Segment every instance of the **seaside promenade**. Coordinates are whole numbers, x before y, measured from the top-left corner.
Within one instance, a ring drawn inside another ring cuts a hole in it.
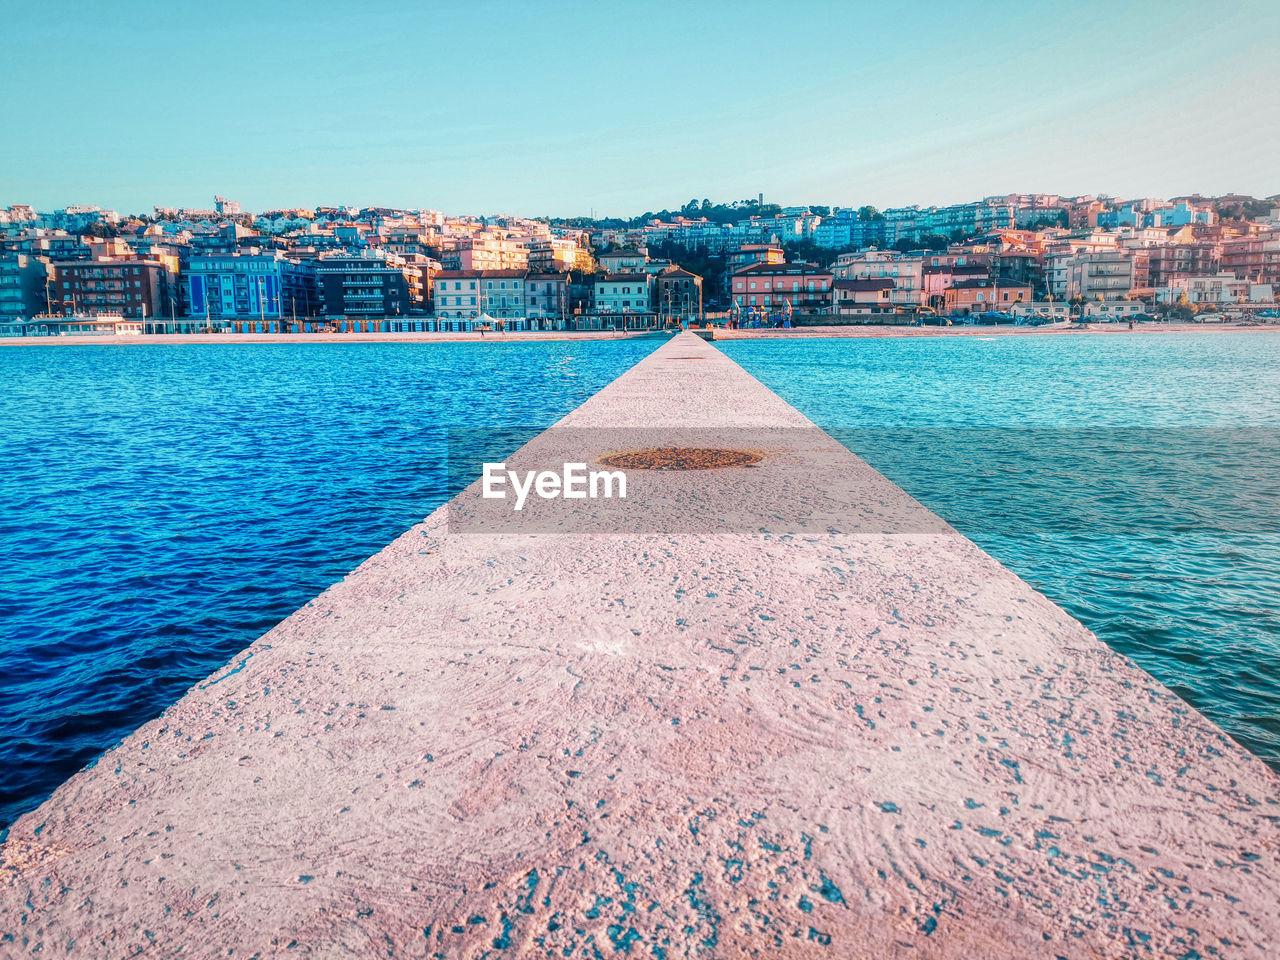
[[[507,529],[496,502],[465,491],[282,623],[14,824],[0,852],[0,956],[792,957],[919,958],[1271,957],[1280,952],[1280,779],[1210,722],[817,428],[716,349],[693,335],[678,335],[528,446],[594,463],[633,436],[749,449],[757,464],[706,471],[631,471],[640,494],[620,531],[577,505]]]

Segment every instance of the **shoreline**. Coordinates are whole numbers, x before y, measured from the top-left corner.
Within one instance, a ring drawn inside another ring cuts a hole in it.
[[[529,331],[509,333],[442,332],[266,334],[159,334],[110,336],[0,337],[0,347],[41,346],[116,346],[207,343],[265,344],[276,343],[456,343],[469,342],[484,343],[603,340],[668,339],[659,332],[643,331],[618,332],[610,331]],[[1099,323],[1064,327],[853,325],[728,330],[718,327],[715,332],[716,340],[820,338],[889,338],[908,337],[1074,335],[1096,334],[1245,333],[1280,333],[1280,324],[1174,323],[1145,323],[1129,329],[1126,323]]]
[[[371,333],[177,334],[155,334],[110,336],[100,335],[0,338],[0,346],[87,345],[122,346],[166,344],[215,343],[238,344],[303,343],[365,343],[420,342],[456,343],[465,342],[517,342],[658,339],[646,332],[580,331],[557,331],[535,332],[528,331],[515,333],[490,333],[483,336],[478,333],[428,332]]]
[[[1245,324],[1154,323],[1138,324],[1132,330],[1124,323],[1094,323],[1085,325],[1027,327],[1005,326],[936,326],[876,325],[799,327],[788,330],[773,328],[717,331],[716,340],[753,339],[771,339],[792,337],[809,338],[871,338],[976,336],[980,337],[1009,336],[1112,334],[1143,334],[1249,332],[1280,332],[1280,324],[1267,325]]]

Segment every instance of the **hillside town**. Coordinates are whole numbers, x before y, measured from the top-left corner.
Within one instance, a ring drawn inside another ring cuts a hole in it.
[[[704,323],[783,326],[856,324],[1133,322],[1219,318],[1278,320],[1276,292],[1280,282],[1280,198],[1187,196],[1166,200],[1012,193],[956,206],[888,208],[766,205],[763,197],[719,205],[706,200],[628,220],[458,216],[422,209],[327,207],[250,212],[219,195],[210,209],[155,208],[150,214],[129,216],[85,204],[44,213],[21,203],[0,209],[0,336],[105,334],[643,330]]]

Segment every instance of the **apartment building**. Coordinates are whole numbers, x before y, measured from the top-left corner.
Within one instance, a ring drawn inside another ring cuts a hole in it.
[[[268,253],[227,254],[190,257],[182,279],[182,288],[188,316],[214,319],[247,318],[282,318],[288,316],[313,316],[319,313],[320,306],[313,262],[288,257],[278,250]]]
[[[1059,300],[1081,297],[1087,300],[1117,300],[1128,296],[1136,287],[1136,273],[1134,259],[1130,251],[1112,250],[1091,251],[1093,252],[1057,253],[1049,258],[1047,272],[1050,293]]]
[[[986,278],[970,278],[956,281],[944,291],[944,311],[949,314],[963,314],[993,311],[1008,312],[1014,304],[1030,302],[1032,298],[1032,288],[1028,285],[1006,285],[997,280]]]
[[[662,317],[685,321],[696,321],[702,316],[702,294],[703,278],[691,272],[678,267],[670,267],[655,277],[655,308]]]
[[[833,277],[831,270],[807,263],[789,263],[779,264],[759,263],[736,272],[731,279],[731,296],[741,309],[760,308],[767,310],[784,307],[789,301],[793,310],[818,313],[830,311]]]
[[[879,278],[853,279],[837,278],[833,280],[833,310],[837,315],[869,318],[875,315],[894,315],[897,311],[894,305],[895,280],[887,277]]]
[[[52,263],[53,278],[50,288],[50,312],[91,316],[114,315],[129,319],[139,318],[144,319],[167,315],[175,305],[167,302],[171,296],[171,275],[164,264],[151,260],[104,260]]]
[[[1165,243],[1153,245],[1147,248],[1149,284],[1158,289],[1179,278],[1208,276],[1218,273],[1221,257],[1219,244],[1212,242],[1192,242],[1188,243]]]
[[[856,211],[845,210],[823,219],[814,230],[813,240],[815,244],[828,248],[867,247],[884,244],[886,228],[884,220],[859,220]]]
[[[469,271],[443,270],[434,277],[434,300],[436,317],[448,321],[474,321],[484,316],[503,320],[525,317],[525,286],[527,271],[520,270]]]
[[[649,261],[647,248],[628,249],[624,248],[597,255],[599,266],[608,273],[622,274],[643,272],[646,265]]]
[[[558,238],[540,238],[531,241],[528,250],[528,266],[531,271],[539,273],[567,272],[571,270],[590,270],[592,263],[591,253],[574,240]]]
[[[859,253],[844,254],[838,257],[832,271],[836,278],[851,280],[890,279],[894,280],[890,301],[894,307],[916,307],[923,304],[926,296],[924,266],[925,258],[891,251],[872,250]],[[944,289],[947,284],[939,282],[939,290]]]
[[[351,317],[368,316],[389,317],[407,314],[415,306],[406,270],[410,269],[404,261],[394,256],[330,256],[313,261],[322,314],[332,317]]]
[[[730,252],[726,260],[728,272],[732,275],[746,268],[756,264],[776,265],[785,263],[785,257],[782,247],[771,244],[742,244],[737,249]]]
[[[529,251],[521,241],[487,234],[480,233],[451,241],[449,246],[441,255],[441,264],[445,270],[465,272],[487,271],[521,271],[529,269]]]
[[[563,329],[564,316],[568,313],[568,278],[566,272],[531,272],[524,279],[524,314],[530,321],[533,329]]]
[[[0,323],[11,324],[28,319],[45,311],[46,283],[49,278],[49,268],[46,262],[21,253],[13,253],[0,256]]]
[[[641,272],[609,274],[595,280],[594,287],[594,309],[597,314],[649,313],[653,311],[653,295],[655,280],[653,275]]]
[[[1257,284],[1245,279],[1239,279],[1231,272],[1224,272],[1211,276],[1189,277],[1176,277],[1156,291],[1157,302],[1174,304],[1185,298],[1188,304],[1196,306],[1225,305],[1243,302],[1260,303],[1273,300],[1275,288],[1269,284]]]
[[[1249,236],[1223,240],[1221,248],[1221,270],[1232,274],[1237,278],[1259,284],[1280,285],[1280,233],[1272,232],[1255,236]]]

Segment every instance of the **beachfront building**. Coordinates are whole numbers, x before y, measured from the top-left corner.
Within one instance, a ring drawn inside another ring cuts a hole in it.
[[[191,257],[181,279],[187,314],[195,318],[207,318],[215,327],[225,320],[238,319],[258,322],[251,328],[255,333],[278,328],[282,317],[313,316],[320,311],[313,263],[288,257],[279,251]]]
[[[524,316],[528,319],[531,329],[544,330],[559,330],[565,328],[565,317],[568,311],[568,278],[565,272],[528,273],[524,282]]]
[[[974,278],[956,281],[945,292],[944,311],[951,315],[987,312],[1008,312],[1016,303],[1032,301],[1032,288],[1028,285],[1004,285],[1000,281],[987,278]]]
[[[53,276],[50,286],[50,313],[91,317],[99,315],[152,321],[159,317],[170,315],[171,275],[165,264],[156,261],[102,259],[51,264]]]
[[[914,308],[924,304],[926,293],[924,279],[924,258],[891,251],[872,250],[859,253],[842,254],[838,257],[832,271],[836,278],[850,280],[893,279],[890,298],[893,307]],[[945,289],[945,283],[938,288]]]
[[[45,261],[20,253],[0,255],[0,325],[5,333],[14,333],[21,322],[45,311],[46,283],[50,278],[48,265]]]
[[[770,314],[784,311],[789,303],[793,311],[814,314],[828,313],[831,308],[832,285],[834,278],[831,270],[809,263],[798,262],[781,264],[759,263],[739,271],[731,277],[731,297],[740,309],[761,311]]]
[[[1030,249],[995,250],[990,256],[990,275],[1004,283],[1030,286],[1037,292],[1043,292],[1045,288],[1045,264],[1040,252]]]
[[[1013,316],[1020,319],[1033,317],[1058,322],[1069,320],[1072,312],[1070,304],[1058,301],[1025,301],[1012,304],[1008,311]]]
[[[702,316],[702,296],[703,278],[680,267],[671,266],[656,276],[654,306],[661,318],[682,321],[696,321]]]
[[[921,277],[922,285],[922,303],[939,310],[944,305],[946,291],[957,282],[976,279],[987,279],[990,275],[990,267],[980,263],[956,263],[953,258],[931,258],[935,260],[952,260],[953,262],[927,262],[923,264]]]
[[[413,305],[406,263],[398,257],[371,253],[364,256],[336,256],[322,257],[314,262],[321,312],[328,317],[394,317],[409,313]]]
[[[598,278],[594,281],[594,310],[598,314],[652,313],[655,277],[647,272],[609,274]]]
[[[1075,252],[1060,252],[1049,256],[1046,271],[1050,292],[1055,298],[1070,299],[1079,297],[1088,300],[1116,300],[1126,298],[1136,287],[1136,267],[1132,252],[1125,250],[1080,250]]]
[[[512,327],[522,326],[515,322],[525,317],[525,285],[527,270],[462,271],[454,270],[443,270],[434,277],[434,298],[438,329],[455,331],[470,330],[493,321],[513,321]]]
[[[849,279],[838,278],[833,280],[833,311],[837,316],[865,321],[892,317],[897,311],[894,305],[896,281],[889,277]]]
[[[1162,303],[1175,304],[1184,300],[1189,306],[1217,306],[1241,303],[1264,303],[1274,300],[1274,287],[1270,284],[1258,284],[1239,279],[1233,273],[1223,272],[1212,276],[1190,277],[1178,277],[1156,291],[1156,301]]]
[[[1087,301],[1082,308],[1082,314],[1085,319],[1104,322],[1126,321],[1146,312],[1146,306],[1141,300],[1129,300],[1099,301]]]

